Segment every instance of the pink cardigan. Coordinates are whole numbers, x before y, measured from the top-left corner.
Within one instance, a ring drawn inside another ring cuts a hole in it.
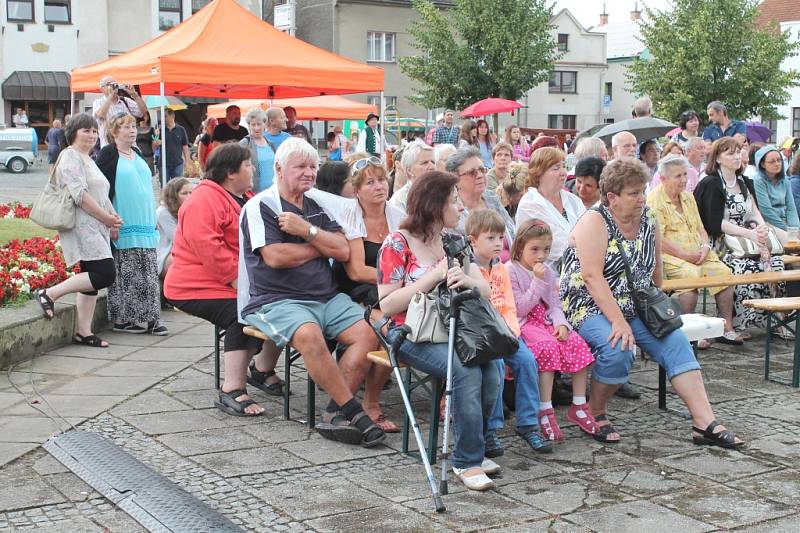
[[[521,326],[525,323],[531,310],[538,304],[544,304],[547,308],[546,319],[552,323],[555,328],[564,325],[571,329],[563,311],[558,286],[559,278],[555,271],[545,264],[546,270],[545,279],[541,280],[532,275],[523,267],[514,261],[509,261],[505,264],[509,273],[517,311],[517,318]]]

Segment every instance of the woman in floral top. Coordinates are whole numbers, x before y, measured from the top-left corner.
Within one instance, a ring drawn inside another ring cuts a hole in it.
[[[456,227],[463,207],[459,202],[456,188],[457,178],[449,173],[431,172],[414,181],[408,194],[407,209],[408,215],[398,231],[390,233],[385,240],[378,255],[377,284],[382,310],[392,317],[393,323],[388,333],[389,340],[393,342],[399,333],[399,326],[404,323],[408,306],[416,293],[433,291],[445,279],[450,288],[478,287],[484,295],[489,295],[489,287],[476,263],[448,268],[441,236],[442,229]],[[498,473],[501,467],[485,457],[484,431],[494,407],[499,387],[499,375],[493,360],[481,366],[465,367],[455,355],[453,361],[453,393],[452,397],[454,432],[453,470],[466,487],[473,490],[486,490],[495,486],[485,473]],[[448,343],[415,343],[405,339],[397,355],[398,360],[426,373],[443,379],[446,375]]]
[[[686,404],[692,416],[693,443],[731,448],[742,446],[743,441],[716,421],[706,393],[699,365],[683,332],[677,329],[660,340],[653,336],[636,314],[620,250],[622,246],[629,261],[633,277],[632,284],[637,289],[660,284],[662,279],[661,243],[656,221],[645,205],[644,189],[650,178],[648,170],[642,163],[630,158],[622,158],[606,165],[601,177],[601,206],[586,213],[577,223],[570,236],[570,246],[565,253],[560,288],[563,306],[572,325],[592,348],[596,358],[593,375],[590,409],[601,429],[596,439],[606,442],[618,442],[620,438],[607,417],[608,400],[620,384],[626,382],[635,356],[634,346],[637,344],[665,369],[674,389]]]

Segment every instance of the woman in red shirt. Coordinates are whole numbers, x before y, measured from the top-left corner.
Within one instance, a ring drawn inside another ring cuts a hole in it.
[[[244,334],[243,325],[238,322],[237,301],[237,281],[239,250],[239,216],[242,208],[251,196],[253,169],[249,150],[236,144],[227,144],[217,148],[207,160],[205,177],[178,211],[178,223],[172,251],[172,265],[165,278],[164,293],[171,303],[180,310],[208,321],[225,330],[224,345],[224,380],[216,406],[227,413],[236,416],[257,416],[263,414],[264,409],[249,398],[246,388],[248,364],[251,358],[262,349],[262,341]],[[273,370],[279,353],[274,346],[267,345],[259,362],[266,366],[265,370],[257,370],[255,362],[251,367],[251,382],[273,395],[282,395],[282,387]]]

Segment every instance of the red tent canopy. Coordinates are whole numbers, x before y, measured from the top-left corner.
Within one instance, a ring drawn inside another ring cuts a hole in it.
[[[214,0],[189,19],[145,44],[126,53],[95,64],[72,70],[71,85],[73,92],[99,92],[99,80],[106,75],[111,75],[119,82],[140,85],[142,94],[160,94],[160,82],[164,83],[164,94],[188,97],[259,98],[280,98],[382,91],[384,86],[384,71],[331,53],[281,32],[237,4],[235,0]]]

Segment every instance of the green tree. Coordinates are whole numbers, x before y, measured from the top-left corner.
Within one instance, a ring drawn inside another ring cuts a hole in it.
[[[792,43],[788,35],[782,34],[773,26],[761,29],[756,24],[759,0],[671,0],[671,6],[661,12],[646,7],[646,18],[641,24],[642,40],[651,57],[647,59],[637,59],[628,67],[626,75],[635,92],[649,95],[654,103],[655,115],[675,120],[683,110],[693,109],[704,116],[707,104],[715,99],[726,103],[732,117],[743,119],[749,117],[780,118],[775,108],[789,100],[788,89],[800,83],[798,71],[781,71],[781,61],[798,53],[798,43]]]
[[[555,60],[559,57],[551,33],[552,5],[546,0],[455,0],[453,7],[444,11],[438,9],[431,0],[412,0],[413,7],[420,14],[420,20],[413,22],[408,29],[415,41],[413,45],[420,53],[414,56],[399,58],[401,71],[419,84],[418,94],[411,99],[429,108],[440,107],[463,108],[477,100],[489,97],[516,99],[533,87],[548,80]]]

